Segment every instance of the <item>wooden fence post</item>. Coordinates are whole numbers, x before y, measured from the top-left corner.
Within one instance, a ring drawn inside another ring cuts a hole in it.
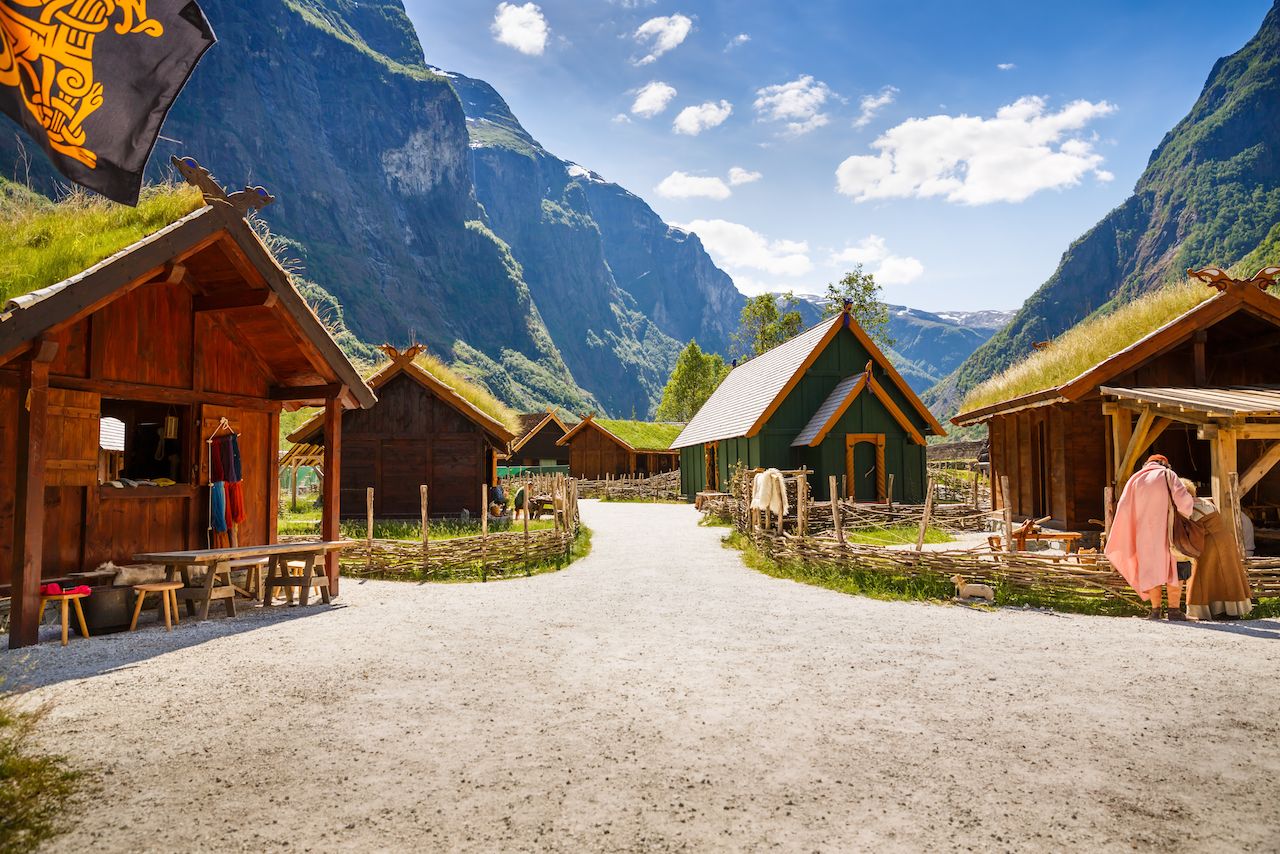
[[[979,482],[981,473],[979,468],[975,466],[973,475],[972,498],[972,504],[975,509],[979,506]]]
[[[295,462],[291,468],[291,510],[296,512],[298,508],[297,502],[298,494],[298,485],[299,465]]]
[[[1012,513],[1009,501],[1009,479],[1007,475],[1000,475],[1000,481],[1005,543],[1005,550],[1011,553],[1015,550],[1013,540],[1013,534]]]
[[[525,484],[524,504],[523,513],[523,541],[524,563],[526,570],[526,574],[529,574],[529,528],[530,510],[532,502],[533,488],[533,480],[528,480]]]
[[[367,556],[367,571],[371,572],[372,568],[374,525],[374,487],[367,487],[366,497],[367,511],[367,538],[366,542]]]
[[[935,485],[933,478],[929,478],[927,482],[925,501],[923,512],[917,538],[915,550],[922,553],[933,506]]]
[[[488,483],[482,483],[481,498],[481,514],[482,520],[481,543],[481,552],[480,573],[482,581],[487,581],[487,548],[488,526]]]
[[[1104,489],[1104,539],[1109,539],[1109,537],[1114,517],[1114,488],[1109,486]]]
[[[886,504],[890,509],[893,505],[893,499],[895,476],[893,473],[889,473],[887,477]]]
[[[802,473],[797,476],[797,534],[802,537],[807,537],[808,520],[807,479],[806,474]]]
[[[842,547],[845,542],[840,515],[839,497],[837,491],[836,475],[831,475],[829,478],[829,484],[833,525],[837,541]]]
[[[420,502],[423,567],[424,576],[429,572],[429,522],[428,487],[425,483],[420,488]]]
[[[1234,536],[1242,561],[1247,560],[1245,549],[1241,516],[1242,512],[1239,477],[1237,472],[1231,471],[1228,476],[1228,482],[1230,503],[1229,504],[1232,517]]]

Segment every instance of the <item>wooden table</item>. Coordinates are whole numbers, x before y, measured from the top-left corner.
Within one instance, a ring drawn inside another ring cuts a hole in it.
[[[188,614],[192,616],[198,603],[200,620],[207,619],[212,600],[224,600],[227,616],[235,616],[235,597],[238,590],[231,583],[231,572],[238,565],[266,558],[269,568],[262,592],[264,604],[269,604],[272,587],[300,587],[302,605],[306,603],[311,586],[321,587],[324,602],[329,603],[328,580],[318,562],[326,553],[347,547],[351,541],[319,541],[224,548],[136,554],[133,558],[134,562],[160,564],[166,566],[166,581],[172,581],[179,575],[185,587],[177,593],[180,598],[186,600]],[[304,576],[289,577],[285,568],[289,562],[301,562],[305,568]],[[192,585],[191,572],[193,568],[206,570],[203,584]],[[225,583],[216,583],[220,577]]]
[[[1074,552],[1083,536],[1081,533],[1068,531],[1046,531],[1021,533],[1014,531],[1015,551],[1025,551],[1028,540],[1048,542],[1063,542],[1065,553],[1070,554]]]

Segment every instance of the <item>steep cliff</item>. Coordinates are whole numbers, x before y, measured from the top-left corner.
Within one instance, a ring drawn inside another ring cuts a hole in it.
[[[967,390],[1030,352],[1033,342],[1055,337],[1093,312],[1164,284],[1191,266],[1228,266],[1246,258],[1251,263],[1277,263],[1274,250],[1280,241],[1280,68],[1280,5],[1278,1],[1266,16],[1258,33],[1239,52],[1216,61],[1196,105],[1157,146],[1131,197],[1068,248],[1054,274],[1024,304],[1007,327],[976,351],[957,371],[929,392],[927,400],[939,414],[953,414]]]

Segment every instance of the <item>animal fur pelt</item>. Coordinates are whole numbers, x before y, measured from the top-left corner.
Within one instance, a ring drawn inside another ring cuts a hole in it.
[[[775,468],[771,468],[757,474],[754,479],[751,507],[757,510],[766,510],[781,518],[786,515],[789,509],[785,480],[781,472]]]

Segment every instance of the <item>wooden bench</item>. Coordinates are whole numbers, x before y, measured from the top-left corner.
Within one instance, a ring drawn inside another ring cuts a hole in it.
[[[328,580],[318,562],[328,552],[342,549],[350,545],[350,541],[321,541],[297,543],[279,543],[266,545],[137,554],[133,558],[134,562],[162,564],[166,567],[166,581],[173,581],[180,575],[183,585],[177,596],[187,602],[188,615],[194,615],[198,604],[200,620],[207,619],[212,600],[223,600],[227,616],[236,616],[235,596],[239,593],[247,593],[231,584],[231,571],[258,563],[264,559],[268,561],[268,572],[262,586],[263,604],[270,604],[272,587],[302,587],[302,604],[306,604],[310,586],[322,586],[324,601],[329,602]],[[305,584],[302,578],[288,578],[282,569],[285,563],[303,561],[308,569],[309,579]],[[198,585],[191,582],[192,569],[204,569],[204,580]],[[323,582],[310,575],[311,569],[321,574]]]

